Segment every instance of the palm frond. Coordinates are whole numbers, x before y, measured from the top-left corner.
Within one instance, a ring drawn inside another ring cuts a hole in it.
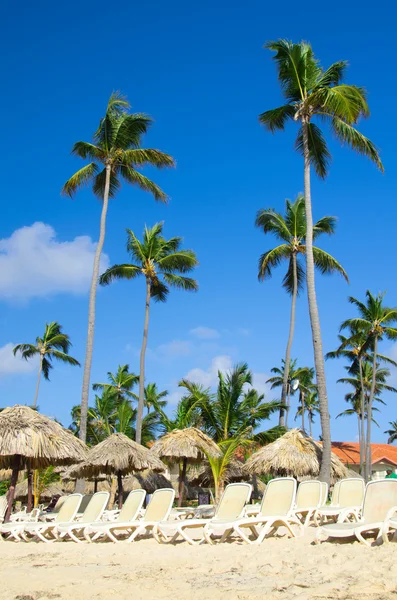
[[[152,194],[156,201],[160,201],[164,203],[168,203],[168,198],[166,194],[162,191],[160,187],[148,178],[131,167],[129,166],[120,166],[120,172],[123,178],[129,183],[133,185],[137,185],[139,188]]]
[[[356,128],[337,117],[332,118],[332,128],[336,136],[341,142],[346,144],[359,153],[367,157],[375,163],[382,173],[384,168],[377,149],[373,142],[359,132]]]
[[[162,274],[164,279],[167,284],[177,288],[182,289],[186,291],[198,291],[198,284],[196,280],[173,273],[166,272]]]
[[[264,112],[259,115],[259,120],[261,124],[265,126],[266,129],[273,133],[278,130],[283,130],[286,124],[289,119],[293,119],[295,112],[294,106],[290,104],[287,104]]]
[[[331,274],[337,272],[341,274],[348,283],[349,281],[347,274],[343,268],[338,261],[329,254],[320,248],[313,246],[313,254],[315,265],[319,270],[323,274]]]
[[[126,264],[122,264],[118,265],[115,265],[109,268],[100,276],[99,281],[100,285],[108,285],[116,279],[133,279],[138,276],[142,274],[142,269],[136,265]]]
[[[314,168],[317,174],[321,178],[325,178],[327,174],[331,156],[328,150],[325,139],[319,127],[313,123],[308,123],[307,126],[308,132],[309,154],[310,161]],[[298,132],[295,147],[303,156],[304,152],[303,133],[302,126]]]
[[[175,160],[169,155],[156,149],[149,149],[133,148],[135,149],[125,150],[122,155],[121,161],[124,165],[133,167],[134,166],[141,166],[149,164],[158,168],[175,167]]]
[[[88,184],[98,172],[98,166],[94,163],[90,163],[79,170],[65,183],[62,189],[61,193],[68,196],[73,197],[77,190],[81,187]]]

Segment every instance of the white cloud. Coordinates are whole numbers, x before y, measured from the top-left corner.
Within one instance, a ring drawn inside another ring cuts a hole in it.
[[[397,362],[397,342],[395,342],[388,350],[385,355],[389,357],[393,360]],[[394,387],[397,383],[397,368],[393,366],[389,367],[391,373],[390,378],[388,382],[389,385],[394,385]]]
[[[14,356],[13,353],[14,344],[10,342],[0,348],[0,377],[15,374],[29,373],[36,370],[38,365],[37,360],[33,359],[27,361],[18,356]]]
[[[252,387],[257,390],[260,394],[264,394],[266,398],[267,397],[269,393],[270,388],[270,384],[266,384],[266,382],[269,378],[268,374],[262,373],[255,373],[254,371],[252,381]]]
[[[249,329],[243,328],[238,328],[236,332],[243,336],[249,336],[251,332]]]
[[[190,380],[196,383],[201,384],[205,387],[212,387],[216,385],[218,378],[218,371],[224,372],[232,368],[233,364],[232,358],[228,355],[220,355],[215,357],[214,357],[209,368],[205,370],[199,368],[195,368],[189,371],[185,377]]]
[[[35,297],[44,297],[59,293],[85,294],[88,290],[90,283],[95,249],[96,245],[89,236],[79,236],[70,241],[61,242],[56,240],[56,233],[52,226],[37,222],[32,225],[16,229],[9,238],[0,240],[0,298],[25,300]],[[101,260],[101,272],[107,268],[109,263],[108,257],[104,253]]]
[[[199,339],[217,339],[220,337],[220,333],[216,330],[208,327],[202,326],[200,326],[193,329],[191,329],[189,333]]]

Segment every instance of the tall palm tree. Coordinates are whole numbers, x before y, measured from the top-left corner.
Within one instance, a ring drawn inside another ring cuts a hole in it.
[[[176,237],[167,240],[162,236],[163,224],[157,223],[150,229],[145,227],[142,243],[131,230],[127,230],[127,248],[134,263],[111,266],[100,278],[100,285],[107,285],[116,279],[133,279],[142,275],[146,278],[146,294],[144,328],[140,358],[139,394],[137,422],[136,427],[136,442],[141,443],[141,426],[144,403],[145,358],[148,335],[150,300],[165,302],[169,293],[169,286],[189,291],[195,291],[199,288],[196,281],[183,275],[194,269],[198,263],[195,253],[191,250],[185,250],[181,248],[182,238]]]
[[[309,43],[305,42],[295,43],[282,39],[265,44],[265,48],[275,52],[274,59],[277,65],[278,77],[286,103],[279,107],[262,113],[259,118],[261,123],[271,132],[284,129],[288,121],[294,121],[300,124],[296,142],[296,148],[304,157],[304,194],[307,225],[306,236],[306,273],[307,289],[317,383],[318,388],[323,445],[323,455],[319,479],[330,482],[331,448],[330,423],[320,322],[316,296],[313,247],[313,225],[311,191],[311,165],[320,178],[325,178],[331,156],[321,130],[314,119],[329,123],[332,131],[341,142],[369,158],[383,171],[383,166],[376,148],[372,142],[358,131],[355,126],[361,117],[367,117],[369,113],[365,90],[360,87],[341,83],[347,67],[347,62],[339,61],[324,70],[315,56]]]
[[[363,350],[366,343],[366,336],[364,331],[359,327],[354,327],[350,325],[348,328],[348,335],[338,335],[339,345],[337,349],[326,354],[326,359],[343,358],[347,359],[350,363],[347,369],[349,374],[358,376],[360,382],[359,387],[355,393],[360,395],[355,397],[354,402],[355,407],[359,403],[359,408],[353,410],[352,414],[357,414],[360,425],[359,437],[360,445],[360,474],[364,476],[366,448],[366,435],[365,431],[366,413],[366,405],[367,401],[365,380],[363,370],[363,361],[372,362],[372,357],[370,353]],[[397,363],[387,356],[378,353],[378,362],[387,363],[397,367]]]
[[[348,329],[353,329],[358,331],[365,335],[365,341],[361,348],[360,354],[370,351],[372,352],[372,370],[370,391],[366,408],[367,412],[367,421],[366,444],[365,463],[366,479],[369,480],[372,462],[371,441],[372,409],[374,397],[375,397],[377,380],[376,375],[379,364],[378,361],[378,345],[380,340],[385,339],[393,340],[397,338],[397,328],[391,326],[397,323],[397,308],[392,308],[386,307],[383,303],[385,293],[379,293],[376,297],[367,289],[365,303],[353,297],[349,297],[349,302],[358,309],[359,317],[346,320],[341,326],[341,330]]]
[[[286,199],[286,212],[284,217],[272,209],[258,210],[255,225],[263,229],[264,234],[271,233],[282,243],[260,255],[258,277],[260,281],[272,276],[274,268],[282,262],[288,262],[288,269],[283,280],[283,286],[291,297],[291,307],[288,342],[286,347],[284,377],[282,386],[281,403],[286,404],[289,373],[289,369],[295,325],[296,299],[303,286],[305,271],[302,260],[306,253],[306,230],[305,201],[303,196],[299,195],[293,203]],[[347,274],[339,263],[328,253],[315,246],[313,250],[314,265],[324,274],[339,272],[348,281]],[[313,240],[323,233],[331,235],[335,232],[336,217],[326,216],[313,225]],[[283,407],[280,411],[279,426],[285,426]]]
[[[139,379],[138,375],[129,372],[129,364],[124,365],[119,365],[116,373],[108,372],[107,374],[109,383],[96,383],[92,385],[94,391],[109,389],[113,391],[116,395],[117,401],[120,402],[123,400],[134,399],[136,398],[135,394],[131,391],[134,385],[138,383]]]
[[[197,399],[197,407],[201,408],[202,427],[218,444],[222,452],[221,457],[209,459],[215,485],[215,492],[218,499],[223,489],[226,471],[238,449],[256,442],[263,444],[268,443],[284,433],[285,429],[280,427],[276,427],[268,431],[256,432],[256,428],[273,413],[280,409],[280,401],[264,402],[264,396],[252,388],[252,374],[246,363],[236,365],[230,372],[224,374],[218,371],[218,384],[216,394],[212,394],[201,386],[186,380],[182,380],[179,385],[187,389],[189,393],[187,398],[191,400]]]
[[[82,391],[80,440],[86,440],[88,402],[94,335],[96,298],[100,261],[105,239],[106,222],[109,198],[114,197],[119,189],[122,180],[152,194],[157,201],[166,202],[168,197],[155,183],[141,173],[139,169],[147,164],[158,168],[175,166],[172,157],[156,149],[145,149],[141,147],[141,139],[152,123],[152,119],[143,113],[128,113],[130,106],[126,99],[117,92],[112,94],[109,100],[105,116],[100,121],[99,126],[93,137],[93,143],[79,141],[74,144],[72,153],[83,159],[88,159],[92,161],[74,174],[63,186],[62,192],[71,197],[82,187],[91,183],[94,194],[102,200],[102,208],[100,222],[100,233],[94,259],[89,301],[87,341]]]
[[[384,433],[389,435],[388,436],[388,444],[392,444],[393,442],[397,440],[397,421],[392,421],[388,423],[391,427],[391,429],[385,431]]]
[[[24,359],[27,360],[35,356],[39,356],[39,364],[38,375],[35,394],[32,408],[36,408],[41,378],[41,374],[48,381],[50,371],[53,367],[52,362],[53,359],[75,366],[80,366],[80,363],[74,358],[69,355],[69,351],[72,345],[69,336],[62,332],[62,326],[55,321],[45,325],[45,329],[43,337],[36,337],[36,344],[18,344],[13,350],[14,356],[19,352]]]

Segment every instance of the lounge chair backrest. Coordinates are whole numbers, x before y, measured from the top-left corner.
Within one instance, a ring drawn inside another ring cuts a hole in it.
[[[283,516],[287,516],[293,507],[296,499],[296,489],[297,485],[295,479],[291,477],[285,477],[283,478],[277,478],[273,479],[268,483],[261,503],[260,514],[264,516],[274,516],[278,515]]]
[[[328,499],[328,490],[329,492],[328,484],[325,482],[321,482],[322,489],[321,490],[321,500],[320,505],[325,505]]]
[[[367,484],[365,493],[362,518],[366,523],[377,523],[385,520],[387,514],[390,509],[397,505],[397,479],[381,479],[383,480],[372,481]]]
[[[84,494],[82,500],[79,510],[79,513],[83,513],[87,507],[91,500],[93,496],[93,494]]]
[[[145,499],[146,495],[146,491],[142,489],[138,489],[130,492],[116,520],[116,521],[123,522],[134,520],[136,519]]]
[[[339,504],[339,497],[340,485],[341,481],[339,481],[334,484],[334,485],[331,498],[331,506],[338,506]]]
[[[214,518],[219,519],[234,520],[238,518],[242,515],[244,508],[250,497],[252,492],[252,488],[251,484],[245,483],[234,483],[226,486],[225,490],[218,505]]]
[[[83,497],[82,494],[76,493],[67,496],[64,502],[55,519],[55,522],[68,522],[73,521],[78,511]]]
[[[58,513],[62,507],[66,500],[69,496],[67,495],[63,496],[60,496],[57,501],[52,511],[50,512],[54,513]]]
[[[299,484],[296,497],[296,508],[313,508],[317,507],[321,504],[322,494],[322,486],[320,481],[314,480],[310,480],[308,481],[304,481]]]
[[[151,521],[158,522],[163,520],[167,520],[172,508],[175,495],[175,490],[171,488],[164,488],[155,490],[146,509],[143,519],[143,521]]]
[[[4,518],[7,508],[8,504],[6,495],[2,495],[1,497],[0,495],[0,522],[3,522]]]
[[[85,523],[94,522],[100,520],[103,513],[105,509],[110,496],[109,492],[96,492],[92,497],[86,508],[83,513],[80,522]]]
[[[339,482],[340,484],[338,504],[342,508],[353,506],[361,506],[363,502],[364,497],[365,487],[364,480],[360,478],[347,478]]]

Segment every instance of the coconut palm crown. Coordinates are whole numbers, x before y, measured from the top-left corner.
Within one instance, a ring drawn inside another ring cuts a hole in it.
[[[14,356],[19,352],[26,361],[35,356],[39,356],[39,364],[38,377],[33,407],[36,407],[41,377],[41,373],[47,381],[49,378],[50,370],[53,368],[52,359],[75,366],[80,366],[80,364],[76,359],[69,355],[69,351],[72,345],[69,336],[62,332],[62,326],[55,321],[45,325],[45,329],[43,337],[36,337],[36,344],[19,344],[13,348]]]

